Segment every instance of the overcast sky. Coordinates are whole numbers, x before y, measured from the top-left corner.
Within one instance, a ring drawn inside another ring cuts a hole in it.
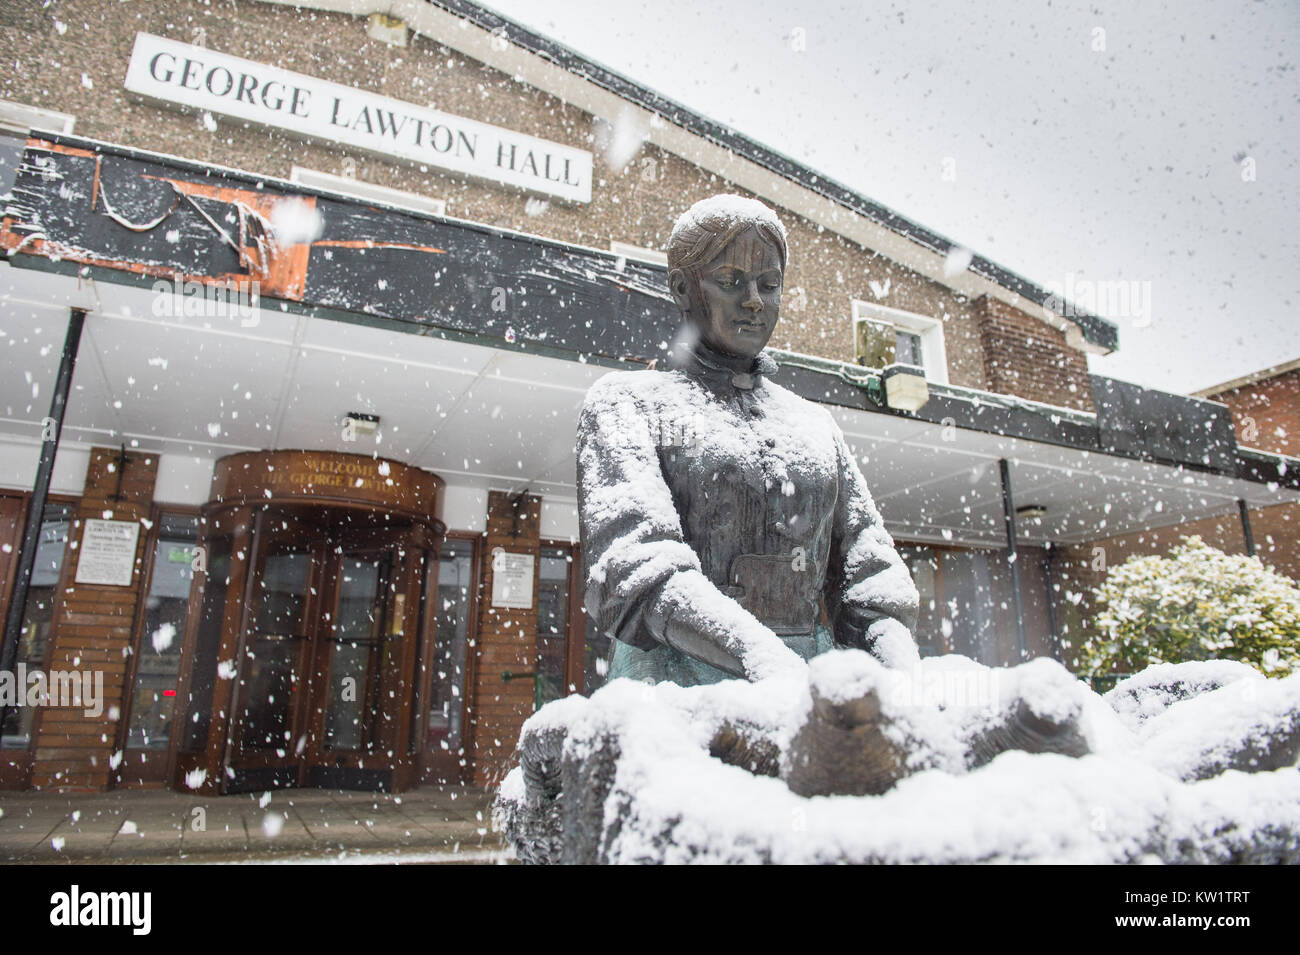
[[[1119,324],[1120,350],[1090,363],[1094,372],[1173,391],[1188,392],[1300,356],[1300,238],[1300,85],[1293,46],[1300,37],[1300,2],[989,2],[775,2],[771,0],[658,0],[646,4],[590,0],[492,0],[486,5],[669,97],[757,139],[1048,288],[1075,289],[1078,298],[1124,281],[1135,295],[1119,315],[1100,302],[1096,309]]]

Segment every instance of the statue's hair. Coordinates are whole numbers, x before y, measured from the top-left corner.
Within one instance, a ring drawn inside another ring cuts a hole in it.
[[[669,269],[693,270],[712,260],[734,239],[749,228],[757,229],[761,237],[776,247],[782,269],[786,267],[788,253],[786,231],[776,214],[762,202],[732,194],[720,194],[696,202],[677,219],[668,242],[667,255]]]

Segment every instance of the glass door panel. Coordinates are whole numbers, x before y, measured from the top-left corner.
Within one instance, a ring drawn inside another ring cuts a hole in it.
[[[952,649],[956,652],[990,666],[997,665],[997,651],[995,637],[995,614],[993,582],[989,565],[989,552],[969,550],[945,550],[940,552],[940,573],[942,581],[942,612],[952,631]]]
[[[301,753],[303,740],[295,741],[296,713],[304,683],[306,654],[310,633],[308,614],[311,592],[313,555],[299,544],[270,542],[253,589],[255,607],[241,662],[239,691],[242,704],[237,729],[240,753],[274,752],[282,757],[288,749]]]
[[[322,747],[335,750],[369,750],[375,744],[378,713],[381,702],[379,686],[385,638],[385,599],[392,555],[383,554],[375,557],[342,556],[339,567],[337,608],[331,638],[327,702]]]

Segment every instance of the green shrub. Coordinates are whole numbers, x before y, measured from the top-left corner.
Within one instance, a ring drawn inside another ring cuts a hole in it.
[[[1119,673],[1135,673],[1154,663],[1219,659],[1234,660],[1250,664],[1269,676],[1282,677],[1300,671],[1300,589],[1296,582],[1264,565],[1257,557],[1225,554],[1192,535],[1173,548],[1168,557],[1150,556],[1133,557],[1111,570],[1106,579],[1094,592],[1100,611],[1080,650],[1079,664],[1084,675],[1096,679]]]

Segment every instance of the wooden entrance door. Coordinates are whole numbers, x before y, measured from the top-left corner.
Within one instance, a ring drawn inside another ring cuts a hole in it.
[[[336,527],[305,528],[301,521],[264,520],[244,619],[224,788],[228,792],[299,786],[393,790],[410,785],[413,761],[409,754],[415,647],[419,637],[419,596],[427,543],[418,524],[399,530],[353,531]]]

